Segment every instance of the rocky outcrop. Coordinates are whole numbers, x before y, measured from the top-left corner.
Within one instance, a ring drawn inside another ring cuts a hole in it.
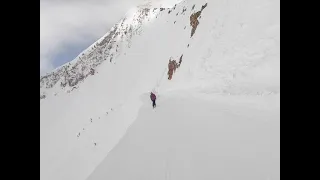
[[[191,34],[191,38],[193,36],[196,31],[197,28],[199,24],[199,20],[198,19],[200,16],[203,10],[207,7],[207,2],[206,4],[202,6],[201,10],[197,12],[192,14],[190,17],[190,26],[192,26]]]

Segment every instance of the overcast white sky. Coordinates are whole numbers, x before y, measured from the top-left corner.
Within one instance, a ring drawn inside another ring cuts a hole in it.
[[[102,36],[116,23],[121,19],[130,8],[135,6],[144,0],[41,0],[40,3],[40,73],[42,74],[51,70],[69,61],[73,60],[76,56]]]

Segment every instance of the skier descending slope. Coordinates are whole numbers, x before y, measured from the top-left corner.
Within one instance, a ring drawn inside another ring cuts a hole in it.
[[[156,101],[155,103],[156,99],[156,95],[152,92],[151,91],[150,97],[153,103],[153,108],[157,107],[156,106]]]

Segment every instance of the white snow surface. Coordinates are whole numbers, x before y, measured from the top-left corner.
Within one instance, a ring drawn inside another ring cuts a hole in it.
[[[128,38],[115,37],[111,52],[115,54],[112,61],[105,60],[95,67],[95,74],[87,77],[75,86],[62,88],[63,76],[57,76],[59,80],[50,87],[45,87],[40,84],[40,93],[47,96],[40,100],[40,180],[91,180],[108,179],[112,180],[171,179],[215,179],[236,180],[280,179],[280,0],[184,0],[174,8],[161,11],[150,9],[150,13],[137,25],[136,17],[141,14],[128,13],[123,26],[119,23],[117,27],[137,27],[138,31]],[[175,72],[171,81],[167,79],[168,61],[171,56],[178,61],[183,53],[183,60],[179,69]],[[207,6],[202,12],[198,27],[191,39],[190,15],[200,10],[206,2]],[[157,93],[157,108],[153,111],[149,97],[150,90]],[[85,56],[95,51],[94,45],[84,51]],[[82,63],[100,56],[95,54]],[[78,62],[80,56],[70,64]],[[108,58],[110,53],[101,56]],[[102,37],[95,45],[103,41]]]

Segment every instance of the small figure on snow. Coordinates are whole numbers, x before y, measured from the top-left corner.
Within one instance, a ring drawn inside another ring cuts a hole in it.
[[[156,99],[156,95],[152,92],[151,91],[150,97],[153,103],[153,108],[157,107],[156,106],[156,101],[155,103]]]

